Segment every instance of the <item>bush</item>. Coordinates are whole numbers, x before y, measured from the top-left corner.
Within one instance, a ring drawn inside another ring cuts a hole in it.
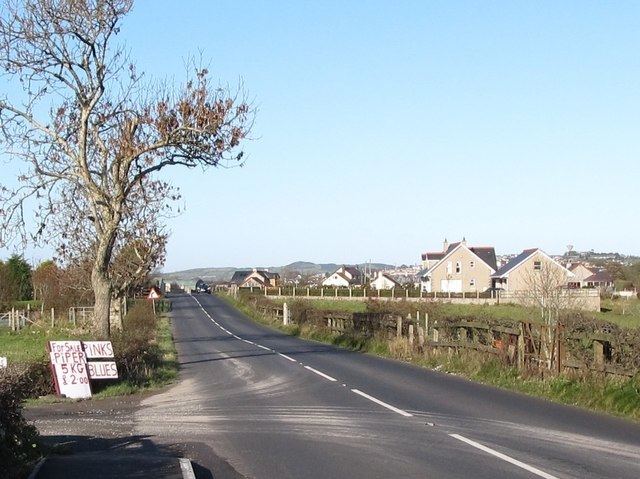
[[[33,396],[35,392],[42,392],[43,385],[42,378],[42,365],[38,364],[30,366],[12,367],[0,371],[0,477],[6,478],[19,477],[25,474],[29,464],[41,456],[37,431],[35,427],[27,423],[22,414],[22,404],[25,398]],[[50,382],[47,377],[48,386],[44,389],[50,389]]]
[[[152,304],[145,300],[136,301],[123,320],[123,329],[115,334],[111,338],[114,349],[115,360],[118,366],[119,374],[119,382],[127,382],[136,387],[145,387],[150,385],[164,364],[164,354],[158,343],[157,332],[157,319],[153,312]],[[107,384],[98,385],[99,390],[104,388]]]

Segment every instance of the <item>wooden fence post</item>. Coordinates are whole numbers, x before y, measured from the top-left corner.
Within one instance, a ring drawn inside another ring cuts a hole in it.
[[[55,327],[55,313],[54,308],[51,308],[51,326],[52,328]]]
[[[417,326],[418,336],[418,343],[420,347],[423,347],[425,343],[425,333],[423,328],[419,325]]]
[[[604,366],[604,342],[598,340],[594,340],[593,342],[594,364],[597,366]]]
[[[425,313],[425,334],[428,338],[429,334],[429,314],[427,313]]]
[[[405,289],[406,297],[407,298],[409,298],[409,289],[407,288]]]
[[[352,298],[352,289],[353,288],[349,287],[349,298]]]
[[[307,287],[307,297],[311,296],[310,295],[310,289],[311,288]]]
[[[334,297],[338,297],[338,290],[337,286],[335,287],[334,288]]]
[[[400,338],[402,335],[402,316],[397,316],[396,323],[396,334],[397,338]]]
[[[283,324],[286,325],[290,324],[290,312],[288,306],[286,302],[284,302],[283,305]]]
[[[520,321],[519,326],[519,332],[517,342],[517,354],[518,356],[517,361],[517,365],[519,370],[523,370],[525,365],[525,338],[524,334],[525,332],[524,323]]]
[[[412,347],[414,343],[414,326],[413,324],[409,324],[408,329],[409,339],[409,343]]]

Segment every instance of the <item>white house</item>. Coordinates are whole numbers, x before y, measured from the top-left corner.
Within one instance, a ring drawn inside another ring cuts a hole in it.
[[[344,266],[344,265],[339,268],[322,281],[322,286],[335,287],[345,287],[358,286],[362,285],[364,278],[362,273],[358,268],[351,266]]]
[[[378,271],[375,280],[371,281],[370,285],[373,289],[380,290],[390,290],[397,287],[401,287],[400,283],[390,276],[381,271]]]

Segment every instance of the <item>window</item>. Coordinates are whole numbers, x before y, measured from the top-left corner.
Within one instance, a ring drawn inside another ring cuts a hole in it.
[[[462,272],[461,271],[461,262],[457,261],[459,262],[456,262],[456,268],[455,272],[458,273]]]
[[[470,286],[475,286],[476,282],[475,284],[475,279],[473,278],[471,279],[470,280]]]
[[[452,272],[452,263],[450,260],[447,264],[447,274],[451,274]]]
[[[534,270],[539,271],[541,270],[541,261],[534,261]]]
[[[475,266],[475,261],[470,261],[470,268],[474,268]]]

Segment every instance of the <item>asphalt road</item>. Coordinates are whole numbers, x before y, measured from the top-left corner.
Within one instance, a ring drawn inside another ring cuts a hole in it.
[[[490,478],[505,477],[528,478],[640,478],[640,425],[472,383],[461,378],[291,337],[254,323],[218,298],[207,295],[173,297],[174,330],[182,370],[180,383],[169,391],[147,399],[136,419],[138,433],[150,434],[159,442],[183,441],[190,444],[196,462],[215,477],[296,478]]]

